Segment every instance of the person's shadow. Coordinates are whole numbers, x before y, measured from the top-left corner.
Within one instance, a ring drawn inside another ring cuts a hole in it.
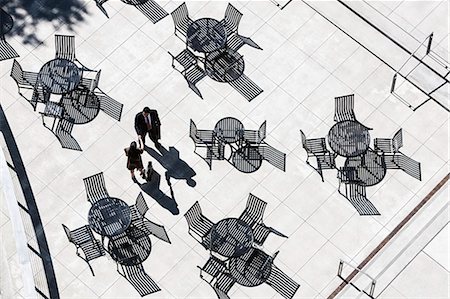
[[[156,170],[153,170],[151,177],[148,182],[142,183],[137,182],[137,179],[135,182],[139,185],[143,192],[144,192],[154,199],[161,206],[169,211],[174,215],[178,215],[179,213],[178,205],[176,202],[173,191],[171,186],[170,181],[166,175],[166,178],[170,187],[171,197],[170,197],[163,192],[160,188],[161,176]]]
[[[145,146],[145,150],[167,170],[166,174],[166,178],[169,182],[171,178],[182,180],[186,180],[187,186],[193,187],[196,185],[196,181],[192,178],[196,175],[196,172],[184,161],[180,159],[179,152],[175,147],[169,147],[169,151],[161,145],[160,145],[158,149],[160,153],[153,149],[149,147]]]

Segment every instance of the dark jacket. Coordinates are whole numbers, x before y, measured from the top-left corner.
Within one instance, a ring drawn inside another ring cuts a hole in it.
[[[152,129],[148,134],[152,135],[156,137],[156,139],[160,139],[160,122],[158,114],[156,110],[150,110],[150,114]],[[139,135],[144,135],[148,130],[147,125],[144,118],[144,116],[141,112],[136,115],[134,124],[136,132]]]

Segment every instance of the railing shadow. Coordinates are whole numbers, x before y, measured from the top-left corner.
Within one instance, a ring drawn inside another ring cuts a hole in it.
[[[7,35],[19,36],[25,44],[38,45],[43,42],[36,33],[37,28],[43,21],[51,24],[55,30],[64,25],[70,30],[73,30],[73,25],[84,20],[87,11],[86,7],[87,1],[79,0],[0,0],[0,6],[9,14],[14,18],[14,27]]]
[[[14,137],[1,105],[0,106],[0,131],[3,135],[12,163],[9,167],[17,174],[19,185],[22,191],[24,200],[18,203],[19,207],[23,213],[22,214],[23,221],[28,224],[27,226],[28,247],[30,250],[32,260],[35,261],[34,266],[33,273],[36,285],[36,291],[41,297],[46,298],[56,299],[60,298],[52,260],[43,225],[33,192],[24,164]]]

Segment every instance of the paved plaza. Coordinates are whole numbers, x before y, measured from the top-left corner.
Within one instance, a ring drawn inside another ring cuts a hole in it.
[[[100,5],[93,0],[25,1],[2,2],[2,9],[15,20],[12,29],[2,37],[18,55],[0,61],[0,119],[2,155],[0,159],[0,298],[141,298],[140,294],[149,298],[384,298],[425,299],[450,298],[449,230],[449,157],[450,101],[448,1],[231,1],[232,7],[243,15],[236,32],[219,22],[230,9],[228,1],[185,1],[189,17],[200,28],[191,39],[174,30],[174,13],[183,2],[154,0],[110,0]],[[145,181],[136,171],[136,181],[131,179],[124,150],[136,139],[135,118],[145,106],[158,111],[161,134],[158,147],[147,135],[142,161],[145,169],[150,161],[153,171]],[[87,263],[77,255],[77,248],[64,232],[63,223],[70,231],[83,227],[92,234],[90,251],[99,255]],[[35,86],[20,95],[12,72],[18,64],[26,72],[38,73]],[[144,268],[149,282],[143,290],[133,284],[127,271],[133,267]],[[69,63],[61,66],[65,74],[42,71],[56,58]],[[327,150],[309,152],[302,139],[303,132],[306,140],[317,139]],[[205,279],[206,261],[219,260],[213,280]],[[353,135],[355,123],[359,129],[358,144],[342,144],[343,135]],[[58,88],[36,86],[54,80],[54,74],[73,78],[57,82]],[[230,278],[235,284],[225,292],[220,285],[222,277]],[[105,199],[121,208],[120,213],[101,206]],[[193,67],[180,71],[172,66],[179,61],[183,67],[191,59]],[[344,121],[354,124],[337,132],[330,130]],[[71,59],[58,51],[74,46]],[[106,231],[109,217],[121,224]],[[263,216],[255,220],[255,205],[262,207]],[[179,53],[195,53],[193,57],[173,59]],[[148,211],[137,204],[140,192]],[[197,234],[208,225],[202,216],[212,222],[205,233]],[[77,93],[75,85],[83,87],[87,94]],[[94,183],[82,180],[98,174]],[[47,103],[57,107],[58,117]],[[194,70],[199,77],[189,78]],[[63,100],[55,103],[55,94]]]

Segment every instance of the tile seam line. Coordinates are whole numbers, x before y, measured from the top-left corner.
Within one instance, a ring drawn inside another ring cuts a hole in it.
[[[394,237],[395,237],[400,230],[424,207],[426,203],[430,201],[439,190],[449,181],[450,177],[450,173],[448,173],[420,202],[387,236],[357,267],[357,269],[362,270],[375,256]],[[336,297],[351,281],[359,272],[359,271],[355,269],[345,279],[326,299],[332,299]]]

